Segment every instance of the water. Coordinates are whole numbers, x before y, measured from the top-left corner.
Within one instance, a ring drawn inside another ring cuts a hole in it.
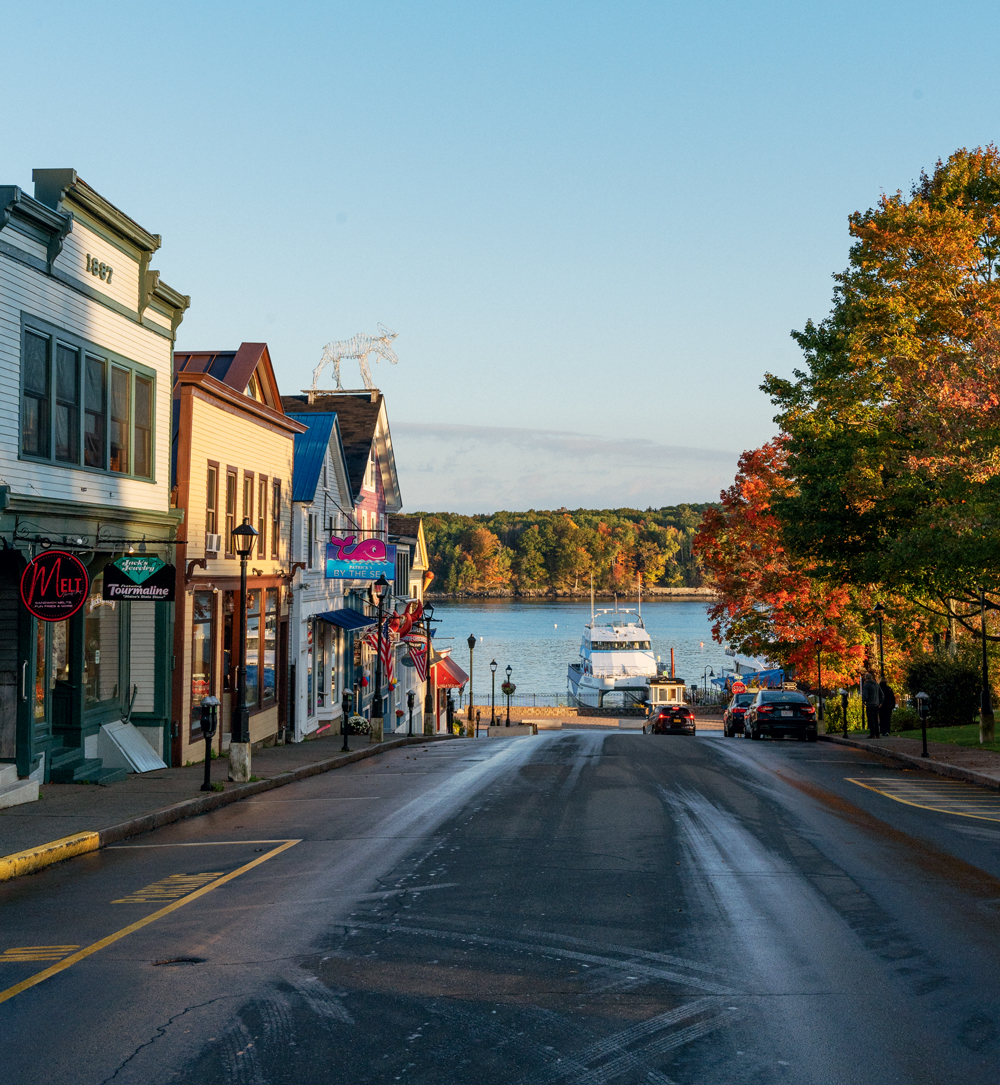
[[[490,661],[495,658],[498,664],[496,687],[497,705],[501,702],[500,685],[508,665],[512,667],[511,678],[520,694],[566,694],[567,664],[578,659],[583,627],[590,619],[590,601],[564,601],[458,600],[435,603],[435,645],[452,648],[454,658],[467,673],[469,666],[468,635],[477,636],[473,678],[477,703],[488,705],[491,685]],[[723,647],[712,641],[705,600],[680,598],[642,602],[642,618],[651,638],[653,652],[669,666],[671,646],[675,651],[675,673],[689,684],[702,684],[706,667],[719,676],[724,664],[731,669],[732,660],[725,656]]]

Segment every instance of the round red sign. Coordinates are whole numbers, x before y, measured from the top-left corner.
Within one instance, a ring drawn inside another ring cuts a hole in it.
[[[742,693],[746,692],[746,687],[744,683],[739,681],[732,683],[732,692],[735,694]]]
[[[75,555],[63,551],[48,550],[41,553],[28,563],[21,577],[20,586],[21,599],[27,609],[38,619],[51,622],[61,621],[74,615],[83,605],[89,591],[89,579],[86,568]]]

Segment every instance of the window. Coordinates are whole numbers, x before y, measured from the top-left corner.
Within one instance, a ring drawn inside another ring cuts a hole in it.
[[[275,560],[279,559],[280,522],[281,510],[281,480],[274,480],[271,511],[272,518],[271,533],[271,557]]]
[[[268,479],[262,475],[258,481],[257,528],[258,532],[257,545],[257,556],[264,559],[267,555],[266,539],[267,533],[267,517]]]
[[[117,698],[119,693],[119,611],[117,602],[103,600],[103,572],[92,578],[91,591],[84,608],[84,626],[85,648],[84,671],[85,707],[92,707]]]
[[[370,450],[363,483],[364,487],[368,489],[375,489],[376,483],[376,451],[374,441]]]
[[[218,534],[217,506],[218,496],[218,464],[209,464],[207,471],[206,504],[206,534]]]
[[[245,703],[248,708],[257,708],[260,692],[260,654],[261,592],[257,589],[247,591],[246,664],[246,694]]]
[[[314,566],[314,560],[316,536],[316,516],[311,514],[307,518],[307,554],[306,552],[307,567],[311,570]]]
[[[101,351],[82,340],[31,317],[23,328],[21,379],[21,456],[153,479],[155,376],[136,364]]]
[[[201,723],[200,706],[202,699],[213,694],[214,593],[210,591],[195,591],[193,597],[192,632],[191,707],[191,733],[200,733]]]
[[[265,602],[263,644],[263,662],[261,696],[262,707],[276,702],[278,609],[278,588],[268,588],[265,592]]]
[[[244,472],[243,485],[243,492],[242,515],[244,521],[253,524],[254,491],[254,476],[252,472]]]
[[[237,475],[235,469],[229,468],[227,472],[226,483],[226,527],[225,550],[227,555],[231,556],[235,554],[235,549],[233,541],[233,534],[236,524],[237,494]]]

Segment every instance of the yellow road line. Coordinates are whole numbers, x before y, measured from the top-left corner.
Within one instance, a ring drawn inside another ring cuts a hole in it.
[[[64,970],[89,956],[182,907],[299,843],[300,839],[287,841],[278,847],[176,901],[75,953],[54,965],[5,990],[0,992],[0,1003],[8,1000]]]
[[[902,798],[900,792],[932,800],[934,793],[933,787],[929,787],[925,790],[911,785],[891,790],[876,787],[859,779],[844,778],[850,782],[901,803],[919,808],[982,820],[1000,822],[1000,797],[991,806],[989,797],[970,793],[967,802],[952,800],[940,800],[931,805],[927,802],[919,802],[912,798]],[[988,817],[981,813],[969,813],[968,809],[991,809],[996,816]],[[960,802],[966,809],[952,809]],[[969,785],[957,784],[953,786],[960,789]]]

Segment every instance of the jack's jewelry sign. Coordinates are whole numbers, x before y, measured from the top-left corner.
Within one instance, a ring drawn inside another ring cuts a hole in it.
[[[175,601],[176,568],[154,556],[136,555],[126,555],[105,566],[102,597],[107,600],[154,601]]]
[[[390,580],[395,579],[396,546],[374,538],[355,542],[355,535],[350,535],[343,539],[332,535],[326,550],[326,568],[325,575],[327,579],[374,580],[381,575]]]
[[[28,563],[23,572],[20,583],[21,601],[32,615],[42,621],[57,622],[71,617],[82,607],[89,593],[89,579],[86,568],[76,556],[70,553],[47,549]]]

